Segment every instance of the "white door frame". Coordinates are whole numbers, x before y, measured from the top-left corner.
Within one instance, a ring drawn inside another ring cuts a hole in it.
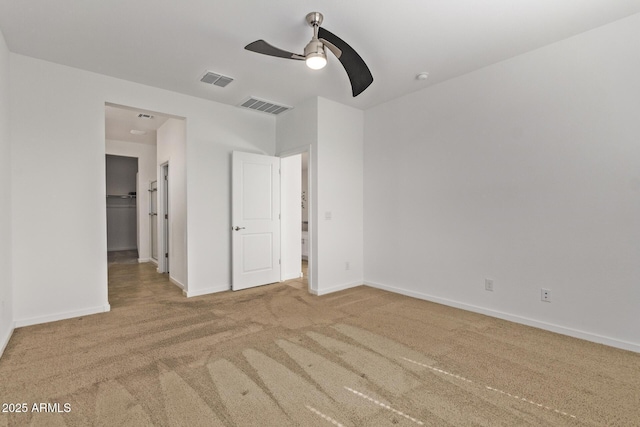
[[[169,207],[169,184],[168,180],[169,162],[165,162],[160,165],[158,169],[158,194],[157,201],[158,223],[157,229],[158,255],[158,273],[169,273],[169,260],[170,234]]]
[[[314,202],[313,204],[314,198],[312,178],[312,145],[284,151],[275,156],[282,158],[306,153],[308,157],[307,182],[308,187],[307,198],[309,216],[308,217],[308,260],[307,269],[308,291],[311,292],[313,288],[313,276],[312,272],[315,270],[313,245],[315,225],[313,222]]]
[[[159,228],[158,225],[159,216],[158,209],[159,209],[158,202],[158,183],[157,179],[149,183],[149,210],[150,248],[150,259],[158,265],[159,252],[158,239]],[[154,255],[154,244],[155,246],[155,258]],[[155,231],[153,226],[155,220]],[[154,197],[155,199],[155,205],[154,202]]]

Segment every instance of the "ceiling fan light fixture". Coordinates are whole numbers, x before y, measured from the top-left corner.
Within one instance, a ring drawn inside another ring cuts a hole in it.
[[[331,51],[334,56],[338,59],[344,68],[350,81],[353,97],[357,96],[370,86],[373,81],[373,77],[368,67],[358,53],[342,39],[320,26],[323,20],[322,14],[318,12],[312,12],[306,15],[306,23],[313,28],[313,36],[310,42],[306,45],[303,55],[280,49],[260,39],[246,45],[244,49],[257,53],[280,58],[300,61],[304,59],[309,69],[322,69],[327,63],[325,48]]]
[[[324,49],[324,45],[317,38],[313,38],[307,45],[304,50],[305,60],[306,65],[310,68],[316,70],[322,69],[326,66],[327,62],[326,54]]]
[[[325,67],[327,63],[326,55],[316,53],[308,56],[307,56],[305,61],[307,66],[311,69],[316,70],[317,70],[321,69]]]

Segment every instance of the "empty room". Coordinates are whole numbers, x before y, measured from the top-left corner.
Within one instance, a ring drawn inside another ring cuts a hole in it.
[[[159,425],[290,426],[635,426],[640,420],[640,45],[640,0],[352,1],[205,2],[0,0],[0,426]]]

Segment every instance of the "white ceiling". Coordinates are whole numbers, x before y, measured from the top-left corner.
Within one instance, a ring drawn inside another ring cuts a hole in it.
[[[176,0],[0,0],[0,28],[12,52],[236,106],[250,95],[293,106],[313,96],[320,96],[362,109],[366,109],[389,100],[625,17],[640,12],[640,0],[360,0],[338,1],[276,0],[266,1]],[[270,57],[243,50],[245,44],[261,38],[282,49],[300,53],[313,34],[303,18],[311,10],[324,13],[323,26],[349,43],[366,61],[374,77],[374,83],[357,98],[352,98],[347,75],[335,57],[330,57],[328,67],[314,72],[301,62]],[[198,81],[206,70],[232,77],[236,80],[223,89]],[[427,81],[419,81],[414,77],[421,71],[430,72]]]
[[[123,141],[150,144],[156,144],[157,129],[168,120],[169,116],[153,112],[111,104],[105,105],[105,138],[109,140]],[[152,117],[139,117],[140,114],[145,114]],[[131,133],[132,130],[141,132]],[[139,133],[144,131],[144,135]]]

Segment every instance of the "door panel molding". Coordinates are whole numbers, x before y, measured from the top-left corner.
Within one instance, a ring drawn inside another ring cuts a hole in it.
[[[232,240],[232,291],[278,282],[280,277],[280,159],[277,157],[234,151],[232,155],[232,222],[231,226]]]

